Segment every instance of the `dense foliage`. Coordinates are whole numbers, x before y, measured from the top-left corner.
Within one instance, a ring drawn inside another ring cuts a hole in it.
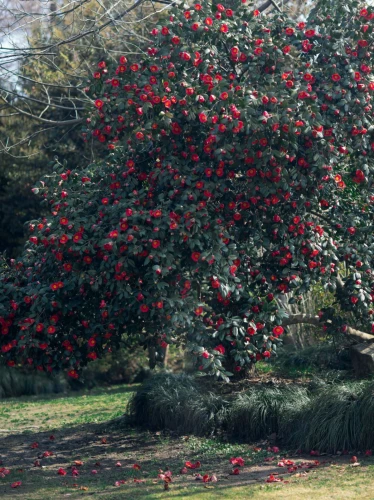
[[[321,311],[319,320],[327,332],[353,336],[372,329],[373,273],[373,176],[372,101],[374,82],[371,69],[374,8],[362,8],[353,0],[331,8],[329,0],[319,2],[306,22],[295,22],[280,13],[265,17],[245,3],[230,2],[230,8],[205,1],[190,8],[174,7],[168,21],[152,30],[153,43],[140,61],[128,61],[123,55],[116,64],[100,60],[87,91],[96,106],[87,121],[86,140],[92,137],[108,147],[106,159],[74,171],[61,164],[34,189],[41,194],[52,215],[30,224],[30,237],[24,255],[4,271],[0,287],[0,313],[2,353],[10,366],[22,361],[44,371],[67,367],[72,377],[78,377],[78,368],[124,342],[165,347],[169,343],[182,343],[195,356],[200,369],[225,377],[275,353],[286,325],[298,321],[317,322],[318,318],[287,318],[285,307],[319,283],[335,295],[339,307]],[[341,310],[350,312],[356,327],[352,329],[339,314]]]

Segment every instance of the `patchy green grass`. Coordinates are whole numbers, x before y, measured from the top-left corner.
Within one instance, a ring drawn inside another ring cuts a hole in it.
[[[34,396],[0,400],[0,430],[14,431],[45,430],[68,427],[72,425],[104,422],[122,415],[125,410],[127,402],[137,386],[126,386],[103,388],[81,392],[73,392],[68,395]]]
[[[215,499],[288,499],[374,499],[374,486],[369,479],[374,473],[374,459],[358,455],[360,465],[353,467],[350,463],[350,455],[341,457],[327,455],[318,457],[318,466],[313,461],[316,457],[289,456],[287,450],[266,451],[270,443],[264,442],[257,445],[229,443],[217,438],[198,438],[189,435],[178,437],[160,432],[145,432],[126,426],[118,417],[123,414],[127,402],[134,390],[135,386],[120,386],[107,389],[93,390],[68,396],[32,397],[0,401],[0,466],[9,469],[11,473],[0,479],[0,498],[32,500],[43,500],[66,496],[72,499],[87,497],[95,499],[115,500],[120,498],[133,499]],[[173,479],[168,492],[164,491],[163,482],[157,477],[160,469],[173,471]],[[238,475],[233,475],[229,459],[234,456],[241,456],[245,462]],[[180,475],[181,468],[187,460],[201,462],[201,468]],[[285,457],[292,459],[299,468],[291,473],[284,467],[278,467],[278,462]],[[195,473],[217,475],[218,482],[205,484],[195,479]],[[77,467],[79,476],[72,476],[72,467],[77,460],[84,463]],[[283,480],[271,484],[266,482],[271,473]],[[12,490],[11,483],[21,481],[21,487]],[[57,475],[60,466],[68,473],[64,476]],[[140,471],[133,468],[135,463],[141,464]],[[48,457],[43,457],[46,451],[54,453]],[[114,486],[117,481],[126,481],[119,486]]]

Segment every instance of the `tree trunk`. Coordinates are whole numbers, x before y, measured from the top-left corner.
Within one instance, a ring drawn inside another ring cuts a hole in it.
[[[157,346],[150,346],[152,345],[148,346],[148,353],[149,365],[150,369],[154,369],[158,362],[162,367],[166,368],[167,366],[169,350],[169,345],[165,348],[164,348]]]
[[[149,364],[149,368],[153,370],[155,368],[156,364],[156,347],[154,346],[148,346],[148,354]]]
[[[164,349],[164,355],[162,361],[162,366],[165,368],[167,368],[168,361],[169,355],[169,345]]]

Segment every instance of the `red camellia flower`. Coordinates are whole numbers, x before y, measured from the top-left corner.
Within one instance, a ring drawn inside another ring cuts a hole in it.
[[[239,53],[239,48],[236,46],[235,46],[230,49],[231,56],[235,58],[238,57]]]
[[[212,279],[211,284],[212,288],[216,288],[215,289],[219,288],[220,284],[218,280]]]
[[[242,457],[232,457],[234,458],[230,458],[229,462],[233,465],[236,465],[242,467],[244,466],[244,461]]]
[[[200,260],[200,255],[202,255],[198,252],[193,252],[191,256],[191,257],[194,262],[198,262],[199,258]]]
[[[221,344],[217,346],[213,348],[213,350],[221,354],[222,355],[224,355],[226,351],[225,347]]]
[[[353,178],[353,181],[358,184],[365,182],[365,175],[363,171],[359,169],[357,169]]]
[[[79,242],[82,238],[82,233],[77,233],[72,237],[74,238],[72,238],[75,243]]]
[[[251,336],[255,335],[256,331],[256,329],[252,327],[248,327],[247,330],[247,334]]]
[[[198,461],[194,463],[193,463],[189,461],[185,462],[185,467],[191,469],[196,469],[201,467],[201,465],[200,461]]]
[[[95,106],[99,109],[100,109],[104,106],[104,102],[102,100],[98,99],[95,102]]]
[[[273,328],[273,332],[274,336],[278,337],[279,336],[284,333],[284,330],[282,326],[277,326]]]
[[[305,34],[306,37],[311,38],[315,36],[315,30],[313,29],[308,29],[310,30],[306,30],[304,34]],[[301,24],[300,22],[299,27]]]
[[[341,80],[341,76],[337,73],[334,73],[331,78],[334,82],[337,82]]]

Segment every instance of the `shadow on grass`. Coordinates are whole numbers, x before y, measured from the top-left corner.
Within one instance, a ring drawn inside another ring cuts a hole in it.
[[[111,421],[103,424],[78,425],[58,431],[55,436],[55,440],[50,442],[50,432],[37,433],[31,436],[11,435],[0,439],[0,451],[4,466],[11,468],[11,474],[0,480],[0,498],[52,499],[56,496],[68,496],[73,499],[87,495],[93,498],[109,500],[122,498],[129,499],[160,499],[166,497],[175,499],[202,498],[207,499],[224,498],[236,500],[253,497],[260,491],[280,491],[288,486],[283,481],[278,489],[276,484],[265,484],[266,478],[271,474],[282,474],[286,481],[293,477],[284,469],[277,466],[278,458],[270,463],[263,462],[267,452],[256,454],[248,444],[248,453],[244,457],[246,466],[240,470],[240,475],[234,476],[229,474],[231,467],[226,456],[204,456],[192,451],[183,440],[170,437],[165,439],[154,434],[138,431],[127,426],[119,426]],[[338,459],[331,456],[324,461],[322,456],[320,467],[310,470],[307,476],[312,476],[312,470],[328,479],[328,475],[322,471],[330,466],[332,461],[338,460],[348,466],[350,456]],[[164,492],[162,481],[156,481],[160,469],[167,470],[169,467],[174,476],[170,492]],[[197,460],[201,460],[201,469],[191,472],[187,475],[177,475],[186,460]],[[220,482],[205,485],[194,479],[193,472],[204,474],[216,474]],[[72,477],[71,468],[75,460],[82,460],[84,464],[79,470],[79,477]],[[22,481],[22,486],[16,490],[9,488],[12,481]],[[57,474],[59,467],[63,467],[68,472],[67,476],[62,477]],[[46,450],[53,451],[53,456],[46,458],[40,458]],[[122,479],[128,482],[117,488],[114,483]],[[141,471],[133,470],[133,463],[141,463]],[[35,459],[40,459],[42,467],[33,467]],[[33,441],[39,442],[39,447],[34,449],[30,446]],[[145,480],[145,483],[138,484],[134,483],[134,478]],[[298,457],[293,460],[300,462],[311,458]],[[315,488],[316,480],[308,486],[311,490]],[[297,487],[297,482],[291,482],[289,488]],[[94,469],[98,471],[97,476],[90,473]],[[121,463],[121,467],[115,467],[118,459]],[[342,495],[330,498],[345,498],[342,490]],[[356,473],[364,474],[364,467]],[[364,477],[361,485],[365,487]],[[107,443],[102,443],[104,437]],[[288,498],[302,498],[292,496]]]

